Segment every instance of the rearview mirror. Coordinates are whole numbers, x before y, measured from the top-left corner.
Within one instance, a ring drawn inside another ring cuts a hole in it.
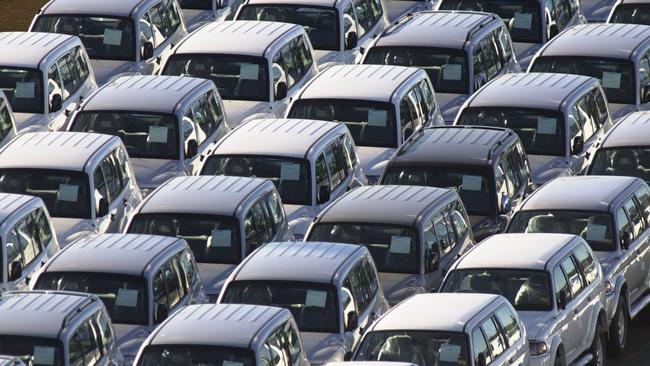
[[[584,141],[582,136],[576,136],[573,141],[572,146],[572,155],[577,155],[582,153],[584,149]]]
[[[97,210],[97,216],[99,217],[103,217],[107,215],[109,211],[109,206],[108,202],[106,198],[100,198]]]
[[[275,93],[275,100],[281,100],[287,97],[288,89],[287,91],[287,86],[286,82],[282,81],[281,81],[277,83]]]
[[[50,105],[50,113],[57,112],[62,109],[62,98],[60,94],[55,94],[51,96]]]
[[[633,236],[631,231],[627,230],[629,231],[624,232],[621,239],[621,245],[622,249],[627,250],[628,250],[633,240]]]
[[[358,315],[356,311],[352,311],[347,314],[346,322],[346,326],[345,330],[348,331],[354,331],[358,326]]]
[[[168,316],[168,309],[167,305],[163,304],[157,304],[155,310],[154,318],[154,322],[155,324],[159,324],[163,322]]]
[[[563,290],[559,293],[558,297],[557,302],[558,300],[558,307],[560,310],[564,310],[566,307],[568,303],[568,295],[566,291],[567,290]]]
[[[356,32],[349,32],[347,36],[345,48],[347,50],[353,49],[357,47],[358,43],[358,36]]]
[[[317,199],[317,204],[322,204],[327,202],[331,199],[330,198],[331,193],[329,187],[325,186],[321,186],[319,189]]]
[[[154,48],[152,43],[148,41],[143,44],[142,49],[141,57],[143,60],[147,60],[153,57],[154,53]]]
[[[15,261],[10,264],[9,271],[9,275],[8,280],[10,281],[14,281],[19,279],[23,276],[22,275],[23,270],[22,265],[19,261]]]
[[[194,139],[192,139],[188,141],[186,150],[185,154],[185,158],[188,159],[193,157],[197,155],[198,153],[198,142]]]

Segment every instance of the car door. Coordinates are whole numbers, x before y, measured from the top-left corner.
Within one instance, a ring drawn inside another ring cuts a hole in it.
[[[487,365],[509,365],[508,361],[510,359],[507,345],[494,317],[495,316],[490,316],[481,323],[480,327],[487,343],[488,348],[490,352],[490,358],[486,357]]]
[[[564,272],[559,263],[553,267],[553,282],[555,293],[555,298],[558,314],[555,320],[555,324],[554,329],[558,332],[565,350],[567,364],[576,358],[580,353],[580,339],[584,336],[583,331],[577,322],[578,316],[574,313],[575,305],[572,296],[568,280]],[[568,301],[564,309],[561,308],[559,300],[562,292],[566,293]]]
[[[573,356],[577,357],[589,347],[589,339],[588,332],[593,330],[590,326],[593,313],[593,307],[591,303],[593,296],[589,291],[585,291],[586,283],[572,255],[569,255],[560,262],[560,267],[567,278],[571,297],[567,309],[572,313],[573,321],[570,323],[568,333],[575,337],[573,345],[575,348],[571,351],[574,352]],[[567,349],[567,363],[573,362],[574,359],[569,359],[569,352]]]
[[[189,173],[194,175],[198,173],[205,157],[210,155],[214,149],[218,140],[225,135],[225,119],[222,106],[216,100],[212,90],[202,95],[201,97],[191,104],[190,108],[186,111],[185,116],[193,121],[198,145],[198,153],[194,156],[189,157],[185,156],[183,163]]]
[[[102,358],[101,345],[100,340],[97,336],[96,330],[93,326],[91,320],[93,319],[86,319],[80,324],[68,340],[69,344],[68,364],[71,366],[85,366],[102,365],[106,363],[106,358]]]
[[[650,266],[645,264],[650,263],[650,191],[646,185],[642,185],[635,193],[636,200],[646,224],[646,228],[642,234],[640,235],[639,242],[641,252],[638,259],[641,264],[640,269],[642,279],[640,285],[640,292],[645,293],[650,287]]]
[[[641,210],[633,197],[629,197],[617,211],[617,228],[619,232],[619,237],[623,239],[625,232],[630,231],[633,239],[627,250],[623,250],[623,269],[628,287],[629,296],[632,304],[643,294],[645,275],[647,263],[642,261],[647,257],[649,234]]]
[[[83,92],[89,94],[91,89],[86,86],[85,82],[88,77],[87,66],[84,80],[84,86],[82,89],[82,78],[76,62],[73,55],[74,50],[67,52],[56,60],[50,67],[48,74],[48,86],[51,95],[58,92],[61,97],[62,103],[61,109],[57,111],[52,111],[49,115],[49,129],[55,131],[64,127],[66,119],[64,111],[73,104],[75,105],[79,103]]]
[[[38,269],[42,266],[45,261],[44,255],[45,251],[41,243],[41,238],[38,232],[38,226],[36,212],[30,212],[18,221],[9,231],[7,235],[6,249],[7,253],[7,270],[9,275],[12,267],[12,263],[18,263],[23,272],[20,277],[12,280],[13,284],[11,287],[18,290],[27,289],[31,278]]]

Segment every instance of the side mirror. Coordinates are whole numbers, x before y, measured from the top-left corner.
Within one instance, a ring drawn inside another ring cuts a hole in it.
[[[484,73],[480,73],[477,77],[476,75],[475,87],[475,91],[481,88],[487,81],[487,75]]]
[[[501,232],[505,232],[506,229],[508,224],[509,219],[508,215],[502,214],[500,215],[499,216],[499,228]]]
[[[644,103],[650,103],[650,85],[645,85],[642,91],[641,98],[641,102]]]
[[[185,158],[188,159],[193,157],[197,155],[198,153],[198,142],[194,139],[192,139],[188,141],[186,150],[185,154]]]
[[[485,353],[481,353],[478,355],[477,366],[486,366],[487,364]]]
[[[358,36],[356,32],[349,32],[347,36],[345,47],[346,50],[348,50],[356,48],[358,44]]]
[[[319,189],[317,199],[317,204],[322,204],[327,202],[331,199],[330,198],[331,193],[329,187],[325,186],[321,186]]]
[[[408,128],[404,130],[403,137],[403,141],[404,141],[410,137],[413,133],[413,129],[412,128]]]
[[[512,204],[510,198],[505,194],[504,193],[501,197],[500,207],[502,215],[503,214],[509,214],[512,209]]]
[[[439,269],[439,265],[440,259],[439,253],[435,252],[432,252],[428,262],[427,265],[427,273],[431,273]]]
[[[576,136],[573,141],[572,146],[572,155],[577,155],[582,153],[584,149],[584,141],[582,136]]]
[[[344,355],[344,361],[351,361],[352,359],[352,353],[351,351],[347,351]]]
[[[108,202],[106,198],[101,198],[98,205],[97,212],[97,217],[103,217],[107,215],[108,215],[109,210],[109,206]]]
[[[557,25],[551,25],[549,35],[549,40],[553,38],[559,34],[559,30]]]
[[[633,236],[631,230],[630,232],[629,230],[624,233],[622,238],[621,239],[621,245],[622,249],[627,250],[628,250],[633,240]]]
[[[358,329],[358,315],[356,311],[352,311],[347,314],[346,323],[346,331],[352,331],[356,330],[357,327]]]
[[[568,303],[568,296],[566,290],[562,290],[559,294],[558,301],[558,307],[560,310],[564,310],[566,307]]]
[[[154,48],[152,43],[148,41],[143,44],[142,50],[141,57],[143,60],[147,60],[153,57],[154,55]]]
[[[50,113],[57,112],[62,109],[62,98],[60,94],[55,94],[51,97],[50,104]]]
[[[22,269],[22,265],[19,261],[15,261],[10,264],[9,271],[9,275],[8,279],[9,281],[13,281],[17,280],[22,277],[23,267]]]
[[[168,309],[167,305],[163,304],[157,304],[155,310],[154,318],[154,322],[155,324],[159,324],[163,322],[168,316]]]
[[[275,100],[281,100],[287,97],[287,95],[288,91],[286,82],[282,81],[277,83],[275,93]]]

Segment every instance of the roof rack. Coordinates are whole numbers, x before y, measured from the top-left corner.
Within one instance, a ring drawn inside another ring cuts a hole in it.
[[[420,128],[413,133],[399,148],[397,152],[398,157],[399,156],[404,154],[408,148],[410,148],[417,140],[423,136],[425,128]]]
[[[499,16],[495,14],[487,14],[488,18],[482,21],[471,29],[468,33],[465,42],[469,41],[471,38],[473,36],[479,31],[491,22],[497,19],[499,19]]]
[[[502,131],[507,133],[506,134],[506,135],[499,139],[490,149],[487,156],[488,161],[491,159],[493,152],[505,142],[507,138],[508,138],[514,134],[513,130],[507,129],[506,129]]]

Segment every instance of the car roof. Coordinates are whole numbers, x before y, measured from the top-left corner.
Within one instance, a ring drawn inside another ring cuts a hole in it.
[[[302,32],[303,27],[299,25],[276,22],[235,20],[237,21],[230,21],[211,22],[193,32],[176,46],[174,53],[181,54],[231,54],[255,56],[263,57],[267,49],[281,37],[289,32],[298,30]]]
[[[629,114],[616,123],[606,136],[600,148],[620,147],[650,146],[650,141],[647,139],[650,134],[650,111],[642,111]]]
[[[467,105],[469,107],[515,107],[548,109],[559,110],[566,99],[578,93],[582,93],[585,86],[594,87],[598,85],[598,80],[592,77],[569,74],[543,73],[509,73],[501,76],[487,84],[474,93]]]
[[[359,187],[347,193],[330,205],[319,216],[318,223],[336,222],[371,223],[380,223],[412,226],[435,204],[455,196],[452,190],[447,189],[422,186],[377,185]]]
[[[21,134],[4,147],[0,152],[0,168],[8,169],[13,168],[51,169],[83,171],[85,165],[99,149],[112,142],[116,144],[120,143],[119,137],[101,134],[77,132],[35,132]]]
[[[576,240],[583,240],[574,235],[566,234],[529,233],[525,234],[499,234],[489,237],[473,248],[459,259],[453,268],[457,269],[488,268],[545,270],[547,264],[555,255],[566,247],[571,245]]]
[[[465,326],[476,316],[492,304],[499,300],[500,296],[491,294],[465,293],[435,293],[433,294],[417,294],[400,303],[376,321],[372,331],[409,330],[461,332],[465,332]]]
[[[244,3],[244,5],[270,5],[274,4],[293,5],[316,6],[327,7],[334,8],[337,3],[343,0],[280,0],[249,0]]]
[[[69,320],[90,303],[97,300],[96,296],[80,293],[53,291],[21,291],[19,292],[7,292],[0,294],[0,334],[6,335],[40,337],[56,339]]]
[[[151,341],[151,345],[172,344],[213,345],[248,348],[255,338],[264,328],[267,324],[275,319],[289,317],[291,313],[286,309],[276,307],[257,305],[231,304],[197,304],[184,307],[174,314],[157,329]]]
[[[273,188],[273,183],[267,180],[259,178],[238,177],[218,175],[220,176],[194,176],[178,177],[168,180],[148,196],[137,212],[141,214],[162,213],[177,213],[206,214],[230,216],[234,216],[236,211],[251,194],[265,188]]]
[[[331,283],[341,267],[350,260],[356,257],[355,254],[367,252],[366,247],[349,244],[314,242],[275,242],[264,245],[249,256],[238,268],[232,278],[236,281],[294,281],[324,283]]]
[[[492,155],[500,148],[505,148],[510,145],[503,145],[510,138],[518,139],[512,130],[502,128],[479,126],[442,126],[425,128],[417,131],[415,135],[402,145],[396,154],[393,162],[399,165],[420,164],[456,165],[471,166],[487,166],[491,161]]]
[[[214,150],[213,154],[218,155],[244,154],[249,155],[265,155],[295,158],[306,158],[312,147],[332,133],[343,133],[348,130],[345,125],[334,122],[298,119],[258,119],[241,125],[224,137]]]
[[[215,86],[211,80],[190,77],[138,75],[121,77],[103,86],[83,102],[82,111],[108,111],[112,110],[165,113],[175,113],[180,103],[200,92],[200,89],[209,90]]]
[[[33,196],[17,194],[5,193],[0,193],[0,225],[8,218],[16,214],[16,211],[28,204],[33,202],[35,203],[37,202],[44,206],[44,204],[40,198]]]
[[[103,234],[83,237],[70,244],[49,261],[46,268],[46,272],[74,272],[107,273],[141,276],[150,263],[167,252],[176,248],[181,249],[187,245],[183,239],[172,237],[138,234]]]
[[[77,37],[63,34],[34,32],[0,32],[0,39],[0,65],[7,66],[30,68],[39,68],[40,64],[48,55],[67,43],[77,43],[81,44]]]
[[[642,182],[639,178],[622,176],[573,176],[571,177],[559,177],[547,183],[535,191],[525,200],[520,209],[524,211],[541,210],[563,210],[608,212],[611,204],[635,182]]]
[[[383,65],[337,65],[328,68],[318,74],[300,93],[299,99],[335,99],[364,100],[390,102],[396,91],[406,82],[418,73],[426,74],[422,69],[407,67]]]
[[[124,17],[129,17],[138,7],[143,8],[147,8],[158,0],[121,0],[99,1],[77,0],[53,0],[41,8],[41,13],[46,15],[53,14],[93,14],[97,14]]]
[[[463,49],[473,33],[482,28],[489,22],[500,19],[496,15],[487,13],[463,11],[421,11],[423,12],[410,13],[399,19],[389,26],[381,35],[375,46],[399,46],[432,47]]]
[[[540,52],[540,56],[572,56],[595,57],[604,57],[624,59],[629,59],[634,51],[642,44],[650,42],[650,26],[630,24],[583,24],[571,27],[561,33],[550,41]]]

